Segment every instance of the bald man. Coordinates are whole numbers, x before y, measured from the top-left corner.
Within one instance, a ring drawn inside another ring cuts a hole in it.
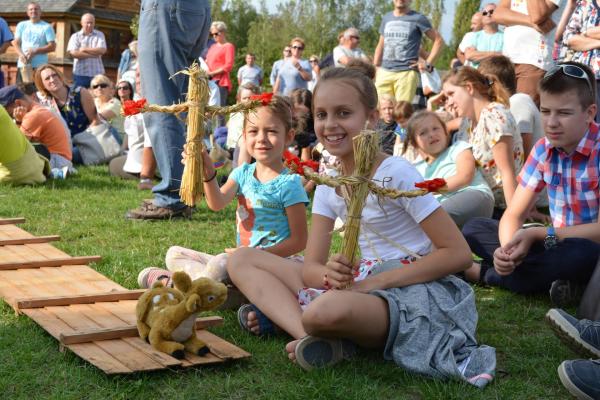
[[[107,50],[105,36],[102,32],[95,29],[95,17],[91,14],[87,13],[81,16],[81,23],[82,29],[71,36],[67,47],[68,53],[74,58],[73,71],[74,85],[89,88],[91,80],[94,76],[105,72],[101,57]]]

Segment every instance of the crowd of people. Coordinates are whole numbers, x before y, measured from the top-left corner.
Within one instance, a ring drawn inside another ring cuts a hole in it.
[[[598,231],[600,151],[599,123],[600,35],[598,7],[594,1],[532,0],[485,4],[471,19],[471,31],[463,37],[449,71],[440,75],[433,66],[445,43],[427,17],[411,9],[410,0],[393,0],[393,10],[382,17],[380,37],[372,57],[360,47],[360,31],[351,27],[340,33],[330,55],[304,57],[305,39],[293,37],[269,72],[273,98],[254,113],[240,113],[210,121],[215,146],[224,146],[232,160],[233,171],[220,182],[208,151],[204,153],[204,188],[209,209],[217,211],[236,200],[237,247],[215,256],[175,246],[166,251],[166,269],[144,268],[137,280],[145,288],[159,281],[169,286],[173,271],[184,270],[194,278],[204,276],[233,283],[252,303],[241,306],[237,314],[242,328],[261,337],[284,330],[294,339],[285,346],[289,357],[305,369],[330,365],[354,355],[357,346],[383,350],[383,356],[406,369],[436,377],[456,377],[482,388],[494,377],[495,349],[475,342],[476,310],[470,283],[499,286],[519,294],[549,292],[553,306],[564,307],[579,299],[575,294],[598,286],[596,267],[600,254],[600,235]],[[80,30],[69,39],[68,50],[74,60],[72,85],[47,59],[56,42],[36,2],[27,7],[28,21],[18,25],[13,40],[0,25],[1,39],[12,42],[19,56],[19,84],[0,88],[0,122],[4,135],[0,159],[0,180],[29,184],[43,182],[44,175],[62,179],[76,171],[73,165],[110,162],[109,173],[127,179],[140,179],[139,188],[149,188],[157,172],[162,180],[152,188],[155,198],[126,213],[129,219],[166,219],[192,216],[193,209],[183,204],[177,195],[186,158],[184,124],[173,115],[158,113],[122,117],[122,103],[143,96],[152,104],[169,105],[183,100],[187,77],[174,74],[197,60],[206,68],[213,105],[225,105],[234,85],[232,78],[236,47],[228,41],[226,23],[211,20],[208,1],[176,8],[177,0],[165,0],[151,13],[141,13],[139,39],[123,52],[116,83],[106,75],[101,61],[107,45],[103,34],[94,28],[94,15],[83,14]],[[331,233],[339,220],[348,222],[346,206],[353,190],[316,185],[291,172],[283,162],[285,152],[295,153],[302,161],[317,161],[321,175],[350,175],[356,168],[352,140],[366,127],[378,130],[381,150],[373,161],[371,180],[381,186],[409,191],[423,179],[445,178],[445,191],[416,198],[383,199],[368,195],[362,214],[359,242],[361,260],[355,264],[339,253],[330,257]],[[558,374],[568,390],[582,398],[600,397],[600,362],[580,360],[562,363]],[[547,314],[553,327],[595,356],[600,356],[600,323],[576,319],[558,308]],[[237,102],[245,102],[265,90],[264,71],[249,51],[237,73]],[[101,155],[90,151],[89,136],[102,139]],[[169,17],[172,8],[195,19]],[[310,230],[306,210],[313,191]],[[431,41],[430,51],[422,47],[423,37]],[[424,310],[422,303],[438,305]]]

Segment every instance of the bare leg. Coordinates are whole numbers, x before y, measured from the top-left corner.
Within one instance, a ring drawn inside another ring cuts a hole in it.
[[[268,318],[285,331],[295,338],[300,338],[306,335],[301,321],[302,311],[296,297],[298,290],[303,287],[301,275],[302,264],[288,260],[264,251],[252,248],[240,248],[229,257],[227,267],[230,278],[233,282],[251,302],[257,306]]]
[[[468,268],[468,269],[464,271],[465,277],[468,282],[474,283],[479,282],[480,278],[481,269],[481,265],[478,263],[473,262],[472,266]]]
[[[389,329],[389,312],[387,302],[383,299],[373,295],[355,292],[348,290],[333,290],[325,293],[314,300],[303,313],[302,320],[303,325],[308,335],[327,338],[346,338],[363,347],[372,348],[384,348]],[[290,359],[295,359],[294,353],[297,342],[297,339],[285,345]]]
[[[152,179],[155,177],[156,167],[156,162],[153,151],[152,147],[144,147],[142,155],[142,168],[140,174],[140,178],[145,179],[143,178]]]

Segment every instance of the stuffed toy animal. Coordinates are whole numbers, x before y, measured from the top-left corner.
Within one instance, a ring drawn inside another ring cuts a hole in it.
[[[197,338],[195,331],[195,322],[198,312],[211,310],[222,304],[227,299],[227,289],[225,285],[207,278],[200,278],[192,282],[190,277],[184,272],[176,272],[173,276],[174,288],[165,288],[159,281],[139,298],[136,308],[137,326],[140,337],[148,341],[156,349],[179,359],[183,358],[185,351],[202,356],[208,353],[209,349],[204,342]]]

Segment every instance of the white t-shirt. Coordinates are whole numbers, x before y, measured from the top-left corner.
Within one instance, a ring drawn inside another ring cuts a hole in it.
[[[466,33],[465,33],[458,47],[463,54],[465,50],[469,47],[473,46],[473,37],[475,33],[476,32],[471,31]]]
[[[504,41],[503,54],[509,58],[515,64],[529,64],[545,70],[550,69],[554,63],[552,56],[556,27],[544,35],[532,28],[522,25],[514,25],[512,26],[507,26],[504,31]],[[549,0],[558,7],[551,15],[552,20],[557,26],[563,13],[566,4],[566,0]],[[510,10],[528,15],[526,0],[511,0]]]
[[[436,210],[440,205],[431,194],[413,198],[386,199],[380,203],[374,194],[369,194],[362,213],[361,230],[358,241],[361,254],[361,258],[390,260],[403,258],[409,255],[389,242],[397,243],[410,250],[421,255],[427,255],[432,250],[432,242],[418,224]],[[410,163],[403,158],[395,157],[388,157],[381,163],[373,177],[373,181],[381,186],[403,190],[416,190],[414,183],[423,181],[422,177]],[[338,217],[345,222],[347,218],[347,211],[344,199],[336,194],[335,189],[324,185],[319,185],[316,189],[313,205],[312,212],[334,220]]]
[[[524,133],[532,133],[533,136],[531,144],[535,144],[540,138],[544,137],[544,132],[542,126],[540,112],[530,96],[524,93],[517,93],[509,98],[510,106],[510,110],[517,124],[519,132]]]
[[[334,62],[336,67],[343,67],[346,65],[339,63],[339,59],[345,56],[352,58],[356,58],[366,60],[368,59],[366,55],[360,48],[350,49],[340,45],[334,48],[333,53]]]

